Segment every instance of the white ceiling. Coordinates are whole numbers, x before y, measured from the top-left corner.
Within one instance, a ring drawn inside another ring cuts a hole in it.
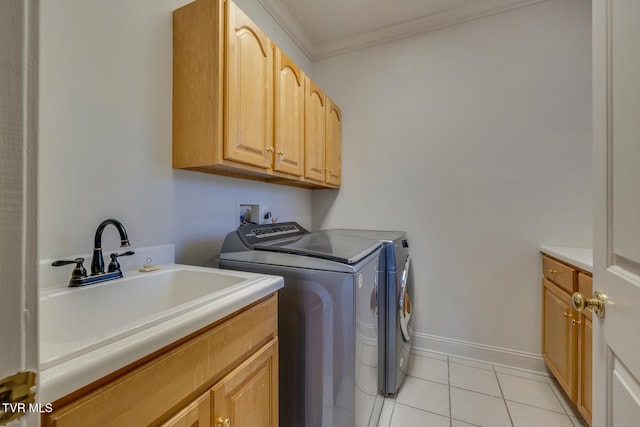
[[[543,0],[357,0],[258,0],[291,37],[312,61],[325,57],[413,35],[476,18],[539,2]]]

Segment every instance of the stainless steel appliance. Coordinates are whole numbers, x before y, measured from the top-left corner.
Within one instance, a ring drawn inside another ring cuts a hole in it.
[[[382,243],[385,262],[385,281],[380,287],[384,290],[379,307],[380,322],[379,335],[380,339],[379,356],[380,363],[379,376],[379,389],[382,394],[387,395],[397,393],[406,375],[410,356],[412,331],[414,322],[414,281],[407,237],[405,231],[388,231],[345,229],[333,229],[328,231],[337,234],[375,239]]]
[[[218,261],[221,268],[258,272],[283,276],[285,284],[279,293],[279,411],[280,425],[284,427],[334,427],[377,426],[384,397],[378,392],[379,328],[379,307],[383,293],[378,292],[380,284],[384,282],[384,259],[381,255],[381,241],[329,231],[309,232],[296,223],[242,226],[227,235]]]

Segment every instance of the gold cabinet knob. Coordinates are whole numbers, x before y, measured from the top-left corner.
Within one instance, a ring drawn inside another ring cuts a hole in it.
[[[268,147],[266,151],[272,153],[275,151],[274,147],[270,146],[272,147]]]
[[[283,156],[284,156],[284,154],[283,150],[279,150],[277,153],[278,155]]]
[[[570,322],[572,326],[575,326],[582,323],[581,321],[576,321],[575,319],[571,319],[571,322]]]
[[[605,295],[598,291],[595,291],[592,298],[586,298],[583,294],[579,292],[575,292],[572,297],[572,304],[575,310],[581,312],[587,308],[591,308],[598,317],[603,318],[605,314],[605,309],[606,295]]]
[[[553,275],[560,274],[563,272],[557,270],[551,269],[549,269],[549,273]]]
[[[228,418],[223,419],[222,417],[218,417],[216,421],[216,427],[230,427],[231,423],[230,419]]]

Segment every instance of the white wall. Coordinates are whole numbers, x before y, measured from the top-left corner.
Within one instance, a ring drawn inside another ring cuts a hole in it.
[[[306,190],[171,169],[171,12],[187,0],[118,0],[97,2],[62,0],[41,2],[39,228],[39,257],[45,259],[90,251],[97,223],[111,216],[123,221],[135,246],[175,242],[178,262],[200,264],[217,252],[226,233],[235,228],[236,200],[258,200],[270,206],[277,217],[319,227],[332,226],[408,230],[416,263],[418,337],[445,337],[539,354],[540,329],[539,244],[587,246],[591,244],[590,2],[586,0],[555,0],[450,27],[413,38],[323,60],[312,65],[255,0],[238,0],[239,5],[341,106],[343,113],[343,187],[339,192]],[[105,232],[104,248],[116,248],[116,232]]]
[[[236,227],[236,200],[260,201],[271,208],[275,216],[298,221],[309,227],[311,223],[311,191],[307,190],[171,169],[172,11],[189,0],[112,0],[108,1],[58,0],[41,2],[40,134],[39,203],[39,255],[41,259],[88,252],[92,249],[95,230],[101,220],[112,216],[124,222],[134,247],[174,242],[178,262],[200,264],[217,253],[225,235]],[[255,0],[238,0],[238,4],[304,69],[310,70],[310,62]],[[118,246],[116,229],[106,229],[103,242],[104,249],[114,249]]]
[[[541,307],[539,244],[591,247],[591,113],[590,0],[553,0],[457,25],[404,40],[314,62],[314,78],[341,107],[343,114],[343,186],[340,192],[314,192],[313,196],[313,227],[345,227],[407,230],[415,262],[417,343],[427,345],[441,337],[540,355]]]

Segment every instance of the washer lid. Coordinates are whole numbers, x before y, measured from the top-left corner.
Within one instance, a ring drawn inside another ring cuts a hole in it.
[[[350,236],[326,230],[324,231],[312,232],[294,240],[280,241],[254,245],[254,250],[259,250],[293,254],[313,257],[331,260],[347,264],[355,264],[373,252],[381,246],[381,242],[373,239]]]

